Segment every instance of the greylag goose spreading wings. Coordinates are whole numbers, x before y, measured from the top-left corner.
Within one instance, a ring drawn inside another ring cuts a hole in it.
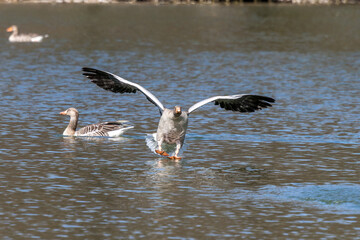
[[[137,84],[124,79],[112,73],[91,68],[83,68],[83,74],[98,86],[106,90],[116,93],[135,93],[138,91],[144,94],[149,101],[158,107],[161,115],[156,135],[157,147],[155,151],[157,153],[164,156],[169,156],[162,148],[162,143],[172,144],[176,144],[174,156],[168,157],[177,160],[181,159],[178,154],[184,142],[188,123],[188,118],[191,113],[200,107],[208,103],[213,102],[226,110],[229,110],[241,112],[251,112],[272,106],[270,103],[276,102],[273,98],[264,96],[244,94],[224,96],[215,96],[201,101],[190,107],[187,111],[183,111],[180,106],[176,106],[172,109],[165,108],[162,104],[154,95],[144,88]]]
[[[114,137],[118,137],[128,130],[134,127],[125,123],[128,121],[122,121],[106,122],[88,125],[76,131],[79,116],[79,112],[74,108],[70,108],[65,111],[59,113],[62,115],[66,115],[70,116],[70,121],[67,127],[63,133],[63,135],[70,136],[97,136]]]
[[[12,42],[43,42],[41,41],[49,35],[45,34],[47,35],[41,35],[33,33],[23,34],[19,34],[18,31],[18,27],[15,25],[11,25],[13,26],[8,27],[6,31],[8,32],[12,32],[12,33],[9,37],[9,41]]]

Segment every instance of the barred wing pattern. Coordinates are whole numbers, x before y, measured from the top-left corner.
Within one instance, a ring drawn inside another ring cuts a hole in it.
[[[257,95],[239,94],[241,95],[219,96],[215,96],[201,101],[195,104],[189,108],[188,112],[189,114],[198,108],[208,103],[213,102],[226,110],[229,110],[241,112],[253,112],[257,110],[261,110],[263,108],[271,107],[271,103],[275,102],[275,99],[269,97]]]
[[[117,122],[108,122],[93,124],[86,126],[76,131],[76,136],[104,136],[109,137],[109,132],[124,129],[131,126],[129,125],[123,124],[123,122],[119,122],[121,121]]]
[[[164,109],[164,107],[160,101],[150,92],[141,86],[137,84],[124,79],[116,75],[109,72],[98,70],[93,68],[89,68],[83,67],[83,75],[90,79],[93,83],[106,90],[116,93],[135,93],[139,91],[143,93],[149,101],[159,108],[161,114]]]

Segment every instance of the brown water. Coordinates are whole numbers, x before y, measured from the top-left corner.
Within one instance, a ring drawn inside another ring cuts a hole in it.
[[[0,234],[2,239],[276,239],[360,239],[360,148],[360,109],[359,105],[360,87],[360,6],[242,6],[184,5],[171,6],[133,5],[4,5],[0,6],[0,20],[3,33],[0,37],[0,109],[1,113],[0,178]],[[273,108],[250,114],[227,112],[213,105],[205,106],[191,116],[185,150],[181,162],[168,161],[150,152],[145,143],[145,135],[157,130],[158,110],[140,94],[119,95],[107,92],[88,82],[81,74],[82,66],[95,67],[112,72],[142,85],[155,94],[168,108],[180,103],[186,108],[198,101],[214,95],[245,93],[262,94],[278,99]],[[136,127],[121,139],[64,138],[61,134],[69,120],[58,114],[69,107],[76,107],[80,112],[80,126],[106,120],[127,119]],[[21,32],[47,33],[51,36],[40,44],[12,44],[7,41],[6,27],[17,23]]]

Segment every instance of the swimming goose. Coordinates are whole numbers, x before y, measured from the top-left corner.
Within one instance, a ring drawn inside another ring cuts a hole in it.
[[[128,130],[134,127],[124,123],[128,121],[122,121],[108,122],[93,124],[86,126],[76,131],[78,121],[79,113],[75,108],[70,108],[65,111],[59,113],[62,115],[66,115],[70,116],[70,121],[67,127],[63,133],[63,135],[70,136],[99,136],[114,137],[118,137]]]
[[[12,33],[9,37],[9,41],[12,42],[41,42],[43,39],[44,38],[48,37],[48,35],[41,35],[32,33],[26,34],[18,34],[18,29],[16,25],[13,25],[6,29],[7,32],[12,32]]]
[[[157,148],[155,152],[163,156],[167,156],[171,159],[178,160],[182,159],[178,155],[178,154],[184,142],[188,124],[188,118],[191,113],[200,107],[208,103],[213,102],[226,110],[229,110],[241,112],[251,112],[272,106],[270,103],[276,102],[273,98],[264,96],[244,94],[224,96],[215,96],[201,101],[195,104],[185,111],[179,106],[176,106],[172,109],[165,108],[161,102],[150,92],[141,86],[137,84],[124,79],[112,73],[91,68],[83,68],[83,75],[90,79],[93,83],[106,90],[116,93],[135,93],[139,91],[144,94],[149,101],[158,107],[161,116],[160,118],[156,135]],[[169,154],[164,151],[162,145],[164,143],[176,145],[174,155],[170,157]]]

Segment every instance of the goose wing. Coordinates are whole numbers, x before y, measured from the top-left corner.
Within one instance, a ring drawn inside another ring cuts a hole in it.
[[[143,93],[149,101],[159,108],[161,114],[164,109],[164,107],[160,101],[150,92],[141,86],[137,84],[124,79],[116,75],[109,72],[98,70],[93,68],[89,68],[83,67],[83,75],[90,79],[94,83],[100,87],[106,90],[116,93],[135,93],[139,91]]]
[[[106,122],[88,125],[78,130],[76,133],[77,136],[109,136],[109,132],[118,130],[126,128],[127,128],[131,125],[127,125],[122,122],[124,121],[117,121],[115,122]]]
[[[198,108],[206,104],[211,102],[215,102],[215,105],[220,105],[220,107],[226,109],[224,110],[229,110],[243,112],[253,112],[260,109],[270,107],[273,105],[269,104],[275,102],[275,99],[269,97],[257,95],[239,94],[241,95],[219,96],[215,96],[201,101],[195,104],[189,108],[188,113],[189,114]]]

